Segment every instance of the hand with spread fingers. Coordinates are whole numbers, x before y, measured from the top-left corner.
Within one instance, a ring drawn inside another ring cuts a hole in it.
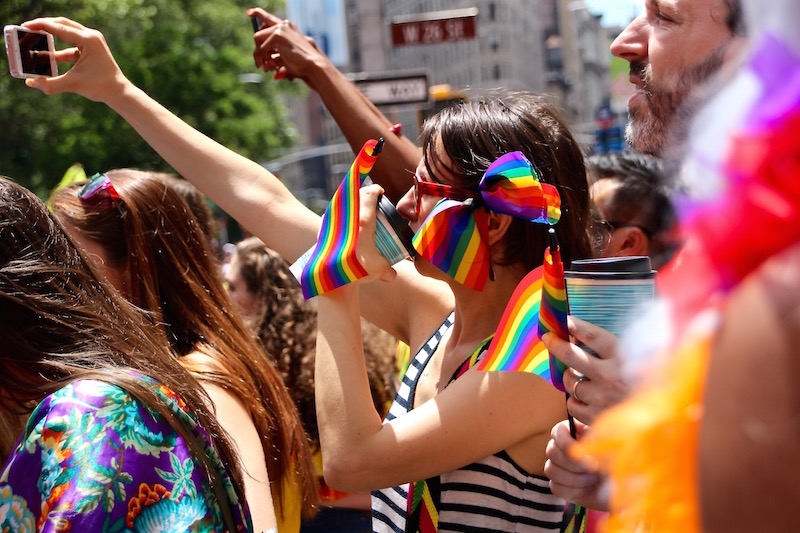
[[[608,510],[608,487],[606,478],[599,473],[596,468],[571,458],[568,451],[578,441],[570,435],[569,423],[565,420],[555,425],[551,431],[551,439],[548,444],[546,450],[547,459],[544,470],[550,481],[550,487],[553,493],[569,501],[591,509],[602,510]],[[589,427],[580,422],[575,421],[576,437],[581,438],[589,431]]]
[[[618,338],[610,332],[571,315],[568,319],[569,332],[575,343],[568,342],[551,334],[544,335],[542,340],[549,351],[570,368],[564,373],[564,387],[570,394],[567,404],[568,411],[575,418],[590,425],[600,413],[624,399],[628,395],[629,387],[623,378],[621,363],[618,356]]]

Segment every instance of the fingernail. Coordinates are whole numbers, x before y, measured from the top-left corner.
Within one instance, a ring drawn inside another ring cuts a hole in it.
[[[285,73],[284,72],[279,70],[275,73],[274,78],[275,79],[277,80],[282,79],[285,77]]]
[[[402,130],[402,125],[401,123],[397,123],[392,126],[391,125],[390,131],[394,134],[399,136],[401,134]]]

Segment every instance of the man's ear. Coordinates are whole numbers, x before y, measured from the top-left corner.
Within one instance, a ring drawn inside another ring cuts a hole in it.
[[[614,237],[622,240],[617,242],[619,247],[615,254],[618,256],[645,256],[649,255],[649,239],[645,233],[638,227],[625,227],[616,229]]]
[[[503,238],[514,218],[509,215],[497,213],[489,210],[488,217],[488,244],[492,246]]]

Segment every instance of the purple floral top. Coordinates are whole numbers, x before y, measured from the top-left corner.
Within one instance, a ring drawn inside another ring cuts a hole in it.
[[[184,439],[156,412],[148,410],[125,390],[109,383],[93,380],[79,380],[48,396],[35,409],[16,448],[11,454],[0,476],[0,531],[29,532],[199,532],[226,531],[217,499],[198,460],[192,456]],[[206,450],[221,478],[238,531],[252,531],[250,517],[245,505],[240,505],[227,475],[205,433],[185,410],[185,406],[177,395],[165,387],[153,382],[153,386],[180,420],[193,429],[206,445]]]

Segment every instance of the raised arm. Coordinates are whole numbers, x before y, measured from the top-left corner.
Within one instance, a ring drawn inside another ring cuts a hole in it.
[[[364,360],[358,316],[358,286],[348,286],[320,297],[316,365],[316,393],[317,415],[324,460],[324,476],[329,485],[342,490],[371,490],[423,479],[459,468],[513,446],[540,455],[540,460],[525,465],[526,471],[543,475],[545,459],[544,451],[552,425],[565,416],[563,395],[542,379],[529,373],[513,372],[485,372],[472,369],[432,399],[384,425],[372,405]]]
[[[120,115],[177,171],[244,226],[289,261],[293,261],[316,242],[321,220],[319,216],[308,209],[272,174],[260,165],[228,149],[190,126],[131,83],[119,69],[101,33],[68,19],[62,17],[38,19],[25,23],[28,28],[47,31],[76,47],[57,52],[57,61],[76,63],[64,74],[54,78],[39,78],[26,80],[27,84],[48,94],[73,92],[95,101],[104,103]],[[427,302],[426,308],[439,313],[453,301],[446,285],[420,276],[411,265],[403,265],[395,282],[372,285],[364,290],[364,317],[401,340],[408,341],[412,322],[420,318],[410,313],[409,306]]]
[[[396,203],[412,184],[411,178],[420,156],[418,148],[408,137],[391,132],[392,124],[359,90],[356,85],[345,77],[316,45],[313,40],[303,35],[293,23],[283,20],[260,8],[247,10],[248,15],[258,17],[262,22],[262,27],[255,35],[256,48],[254,55],[257,64],[266,71],[276,71],[275,79],[301,79],[312,89],[318,93],[356,154],[367,140],[383,137],[386,143],[381,156],[370,174],[372,179],[383,187],[388,198]]]
[[[28,28],[48,31],[77,47],[60,52],[59,61],[77,61],[71,69],[59,77],[30,79],[28,85],[50,94],[72,91],[92,100],[104,103],[120,115],[180,174],[192,182],[211,199],[248,229],[289,260],[294,260],[316,241],[320,218],[300,203],[280,181],[258,164],[233,152],[191,127],[130,82],[119,69],[101,33],[64,18],[38,19],[25,24]]]

